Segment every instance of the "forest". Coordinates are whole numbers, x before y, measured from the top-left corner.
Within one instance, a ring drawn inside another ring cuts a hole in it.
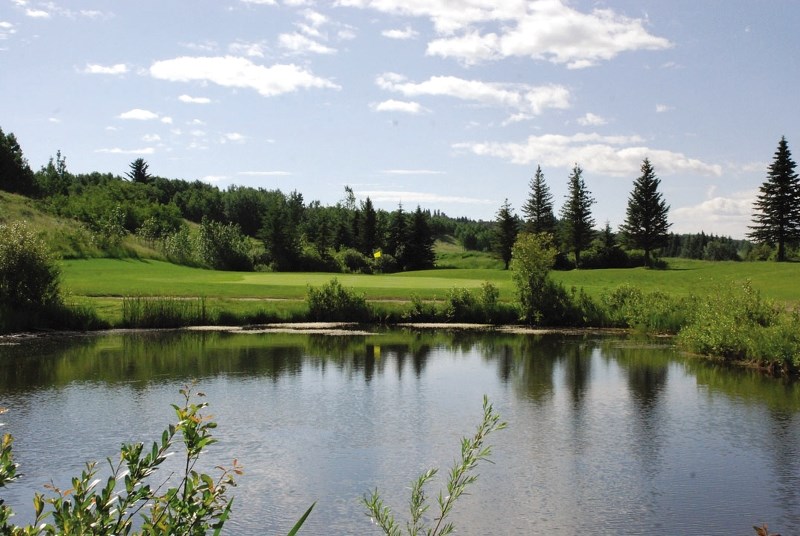
[[[437,210],[397,208],[390,212],[375,208],[369,197],[359,201],[351,188],[345,185],[341,200],[328,207],[315,200],[307,201],[302,192],[235,186],[224,189],[203,182],[164,178],[150,172],[148,163],[142,158],[135,159],[123,175],[97,172],[73,174],[68,170],[66,157],[59,152],[35,173],[30,167],[14,134],[0,132],[0,190],[28,196],[44,211],[79,223],[58,239],[61,257],[131,256],[123,246],[123,238],[132,235],[173,263],[223,270],[317,271],[363,273],[384,273],[432,268],[435,264],[434,244],[437,238],[456,242],[462,249],[496,253],[507,269],[516,235],[522,231],[552,233],[558,250],[556,269],[658,266],[664,256],[711,260],[768,260],[780,252],[770,239],[754,242],[709,234],[676,234],[669,232],[668,205],[657,190],[659,181],[651,164],[646,159],[630,197],[627,223],[615,232],[607,222],[599,231],[590,211],[594,200],[582,179],[582,170],[576,165],[569,177],[569,195],[557,217],[554,212],[552,195],[540,169],[531,180],[529,198],[520,201],[522,215],[516,214],[508,199],[498,210],[494,222],[451,217]],[[797,258],[797,240],[788,240],[783,257]],[[635,223],[637,218],[655,222],[651,228]],[[648,214],[630,213],[637,206]]]

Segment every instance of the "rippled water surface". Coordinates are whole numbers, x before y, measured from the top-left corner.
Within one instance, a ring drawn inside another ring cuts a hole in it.
[[[389,331],[367,335],[342,336],[168,332],[120,334],[40,340],[0,346],[0,406],[7,407],[3,430],[16,436],[15,453],[24,477],[0,493],[18,513],[17,523],[31,520],[31,496],[49,480],[65,488],[87,461],[116,457],[121,441],[154,441],[173,416],[170,404],[180,402],[178,388],[195,378],[219,424],[216,435],[221,441],[208,451],[209,465],[239,460],[244,466],[228,534],[284,534],[312,502],[318,503],[301,534],[377,534],[358,500],[377,486],[400,519],[405,519],[410,482],[429,467],[441,467],[444,475],[458,454],[460,438],[471,433],[479,422],[484,393],[510,426],[492,437],[494,463],[481,466],[479,480],[457,507],[453,517],[460,534],[484,535],[529,534],[752,534],[751,525],[768,522],[772,531],[800,535],[800,390],[796,384],[685,358],[669,347],[619,338],[590,336],[558,336]],[[433,498],[442,482],[438,479],[428,491]]]

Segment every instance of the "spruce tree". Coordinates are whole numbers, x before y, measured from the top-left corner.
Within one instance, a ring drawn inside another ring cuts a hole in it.
[[[650,255],[653,250],[667,245],[668,239],[668,230],[671,224],[667,220],[667,215],[669,208],[658,189],[660,181],[655,174],[649,159],[645,158],[641,166],[641,176],[634,181],[634,186],[628,201],[625,223],[621,227],[623,241],[628,247],[642,249],[644,253],[644,260],[646,267],[651,265]]]
[[[776,261],[786,261],[786,246],[800,241],[800,180],[795,170],[796,164],[792,159],[786,138],[782,137],[775,153],[773,162],[768,169],[767,180],[761,185],[759,194],[754,204],[755,213],[748,237],[756,242],[778,247]]]
[[[580,253],[589,247],[594,236],[594,220],[591,215],[591,205],[596,202],[587,189],[582,177],[582,170],[576,163],[569,177],[569,183],[567,199],[561,210],[563,239],[568,251],[574,252],[576,268],[580,266]]]
[[[14,134],[9,132],[6,136],[0,128],[0,190],[8,191],[25,195],[32,195],[35,190],[34,175],[27,161],[24,157],[20,146]]]
[[[405,247],[407,240],[408,229],[407,218],[401,203],[396,210],[391,215],[387,236],[386,243],[385,253],[394,257],[401,269],[405,266]]]
[[[405,255],[405,266],[407,270],[417,270],[433,268],[435,261],[435,254],[433,249],[434,239],[426,215],[418,205],[416,211],[411,214],[408,236],[404,249]]]
[[[148,171],[149,166],[143,158],[138,158],[130,164],[130,171],[126,173],[126,176],[130,178],[133,182],[146,183],[150,181],[151,177]]]
[[[536,172],[530,183],[530,192],[528,200],[522,207],[522,211],[525,216],[525,230],[532,233],[539,233],[544,232],[555,234],[556,224],[556,220],[553,210],[553,197],[546,183],[540,166],[537,166]]]
[[[518,234],[518,221],[507,198],[497,213],[495,231],[495,249],[503,261],[505,269],[508,270],[512,255],[512,250]]]

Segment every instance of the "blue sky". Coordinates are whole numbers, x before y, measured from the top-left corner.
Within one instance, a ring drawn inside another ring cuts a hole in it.
[[[514,0],[262,0],[76,1],[0,0],[0,128],[16,134],[32,167],[36,170],[60,149],[70,171],[125,173],[134,159],[144,157],[153,174],[226,186],[233,184],[301,192],[306,200],[332,204],[342,198],[345,184],[388,211],[398,206],[440,209],[450,215],[492,220],[506,197],[519,212],[537,164],[542,167],[558,211],[564,199],[569,171],[577,162],[596,201],[592,211],[598,225],[623,223],[628,196],[643,158],[649,157],[661,181],[674,231],[743,236],[751,219],[752,203],[781,136],[800,144],[800,36],[800,2],[789,0],[656,0],[652,1]]]

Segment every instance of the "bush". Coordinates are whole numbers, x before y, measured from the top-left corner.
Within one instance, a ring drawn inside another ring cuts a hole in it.
[[[411,294],[411,305],[408,311],[403,314],[403,320],[414,322],[427,322],[434,321],[438,316],[436,305],[433,303],[424,301],[418,294]]]
[[[544,309],[551,308],[547,302],[552,300],[556,286],[549,279],[549,273],[552,269],[556,261],[557,251],[552,241],[552,236],[546,233],[528,233],[522,232],[518,237],[512,249],[512,258],[511,263],[512,277],[516,286],[523,320],[530,322],[539,323],[544,319],[545,313]]]
[[[61,303],[59,284],[60,272],[54,260],[42,240],[33,233],[25,222],[14,222],[10,224],[0,224],[0,307],[15,310],[35,310]]]
[[[71,481],[72,488],[65,491],[50,485],[51,497],[36,492],[33,501],[36,520],[28,527],[11,526],[9,520],[13,514],[10,508],[0,503],[0,534],[132,534],[134,519],[141,518],[141,534],[205,534],[213,529],[218,534],[230,515],[232,500],[227,494],[229,488],[235,485],[235,477],[243,473],[235,459],[230,469],[219,467],[220,473],[216,478],[192,469],[208,446],[216,442],[210,433],[217,425],[202,411],[208,404],[192,402],[191,387],[180,390],[185,400],[181,406],[173,405],[178,422],[167,427],[159,441],[154,442],[151,449],[145,449],[143,443],[122,444],[119,462],[114,463],[109,459],[111,474],[104,481],[99,478],[96,462],[87,463],[85,470]],[[162,482],[150,483],[151,477],[172,452],[175,445],[183,443],[184,471],[176,481],[166,477]],[[12,458],[12,437],[6,434],[0,444],[0,488],[17,479],[17,467]]]
[[[371,314],[364,295],[345,288],[339,282],[335,277],[328,283],[320,288],[312,287],[308,289],[307,301],[309,309],[309,318],[316,321],[331,321],[364,322],[370,320]]]
[[[644,331],[677,333],[687,323],[693,301],[685,299],[674,298],[658,291],[646,294],[639,289],[630,285],[622,285],[609,293],[603,293],[602,301],[608,320],[611,325],[622,327],[628,327]]]
[[[354,249],[348,248],[349,249],[344,249],[337,253],[336,258],[341,267],[341,271],[349,273],[361,273],[368,274],[372,272],[370,260],[360,252]]]

